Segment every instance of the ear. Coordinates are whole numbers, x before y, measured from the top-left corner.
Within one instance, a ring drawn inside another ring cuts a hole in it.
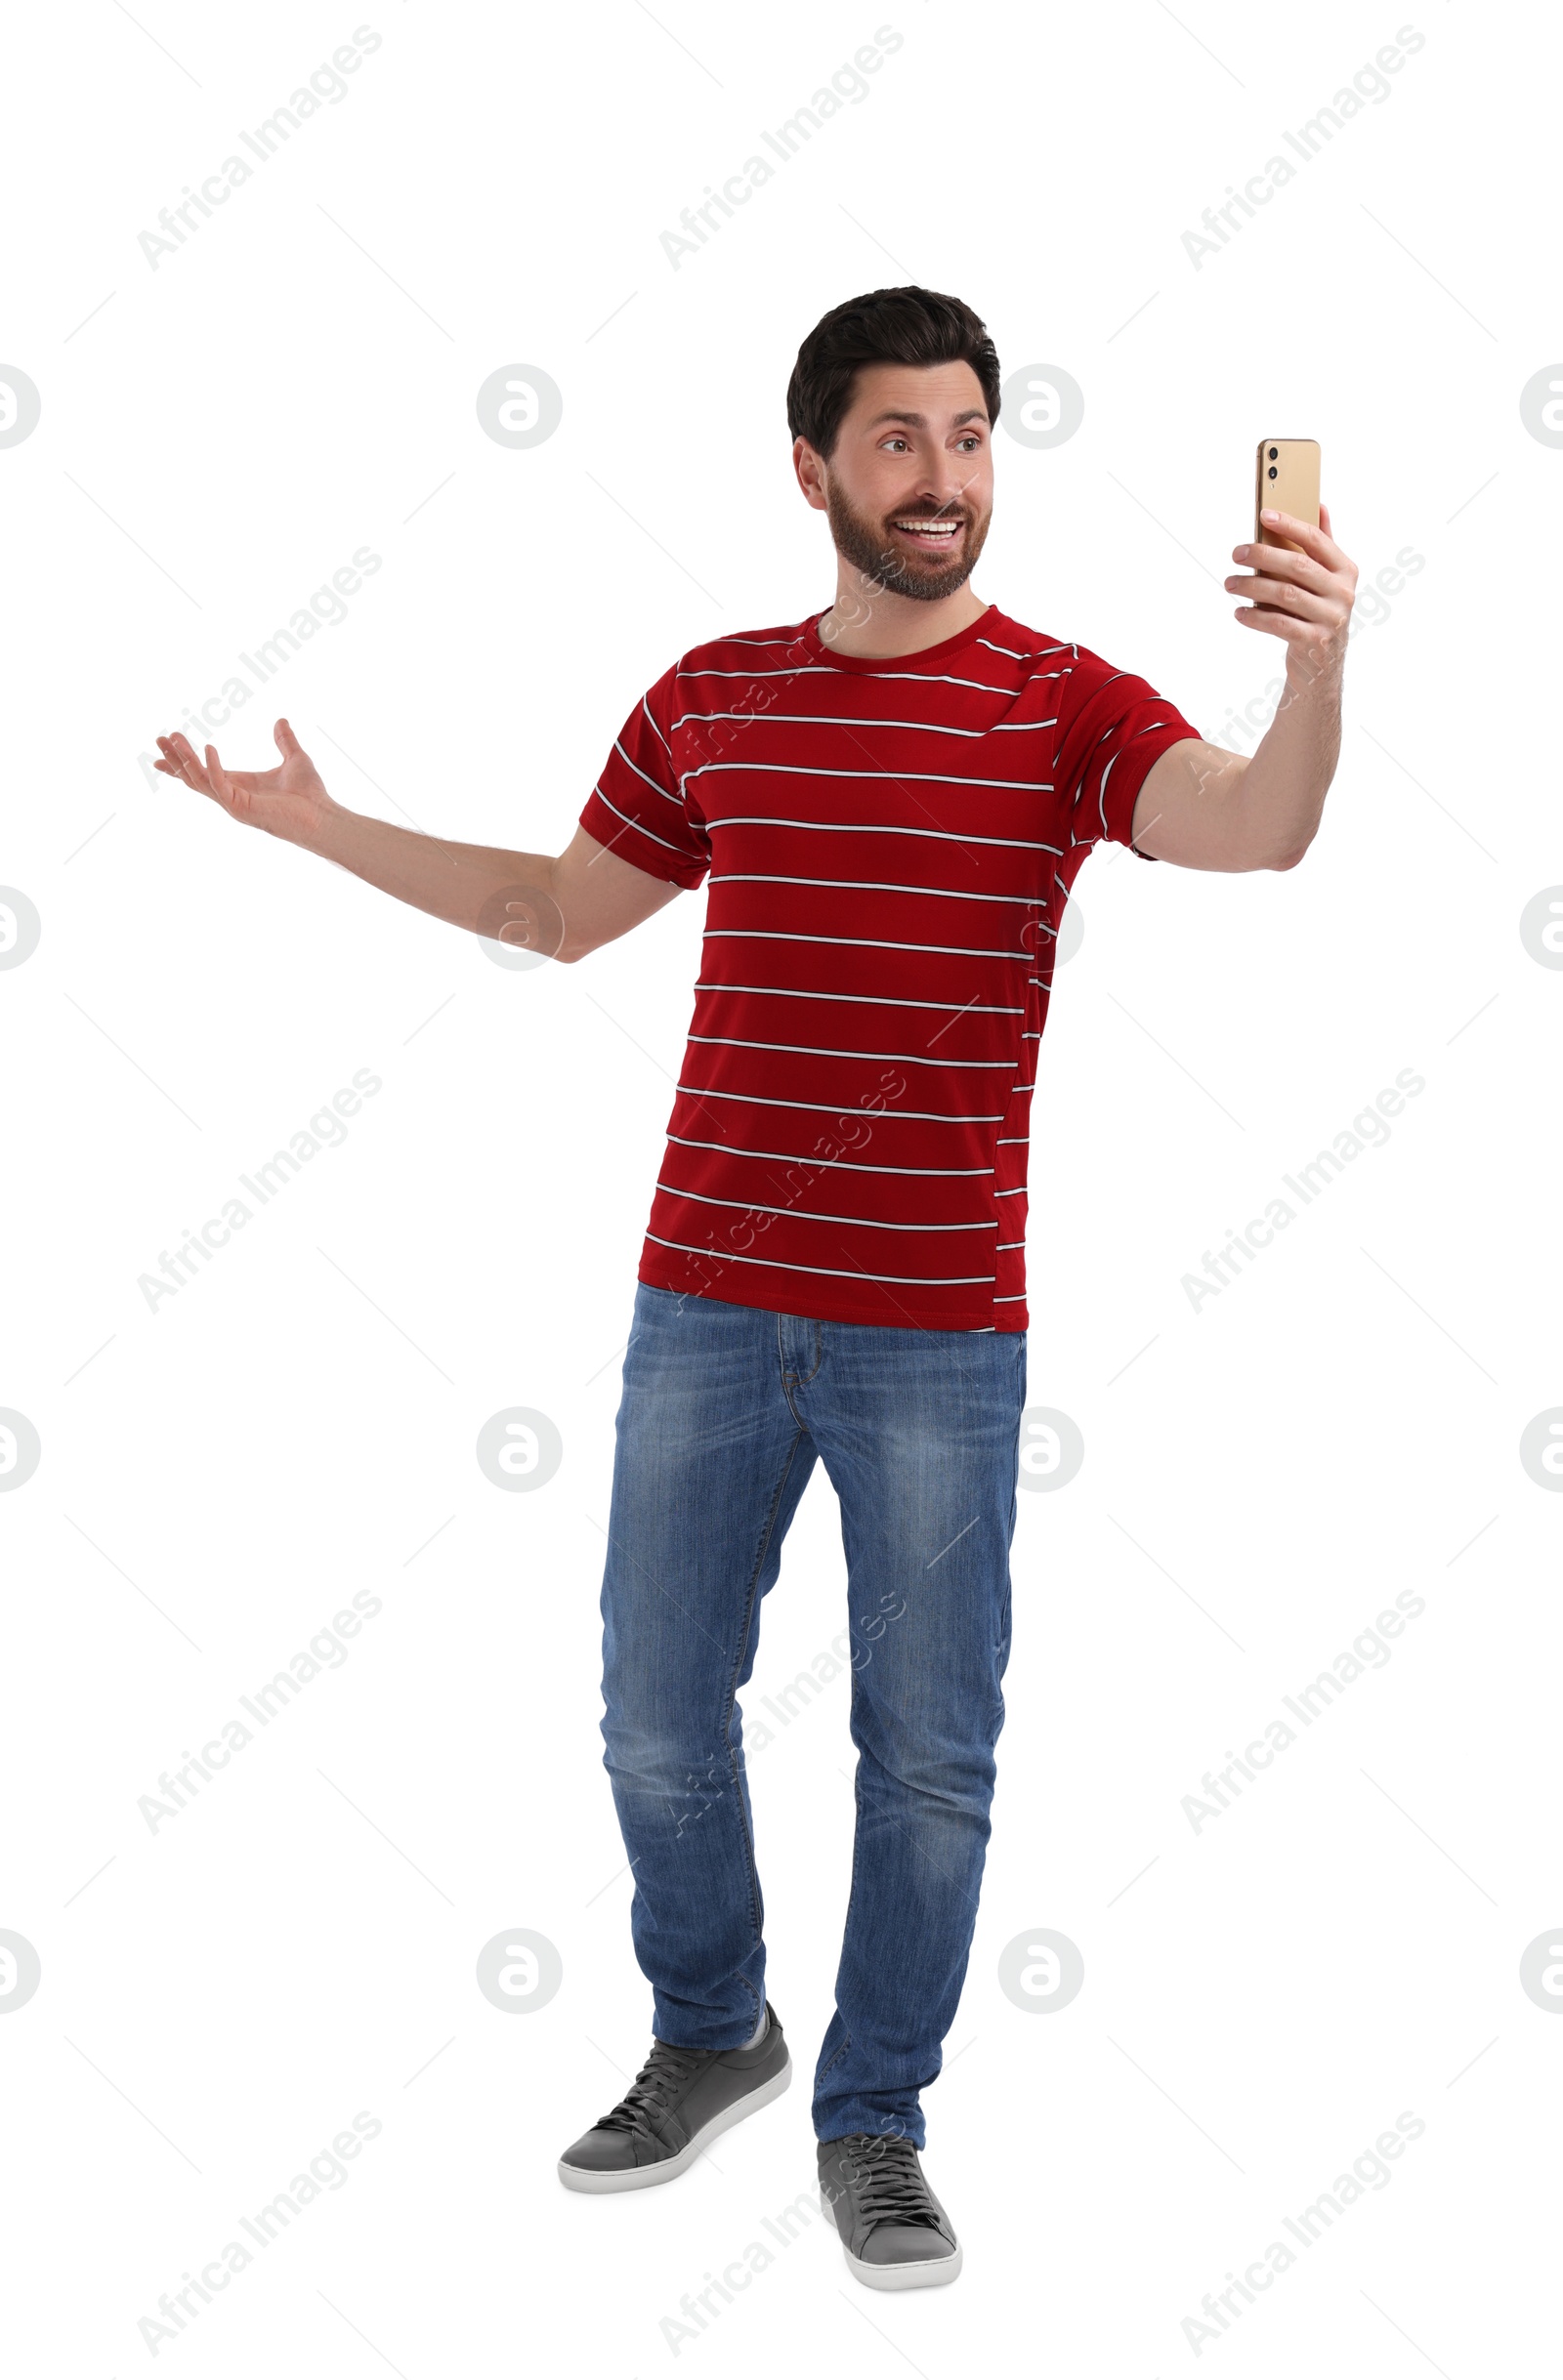
[[[824,479],[825,465],[814,447],[800,436],[794,442],[792,453],[793,468],[800,487],[808,503],[815,509],[825,510]]]

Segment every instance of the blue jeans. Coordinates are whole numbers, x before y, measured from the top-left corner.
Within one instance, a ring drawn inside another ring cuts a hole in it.
[[[639,1283],[624,1368],[604,1588],[605,1758],[635,1880],[631,1937],[655,1994],[654,2034],[682,2046],[725,2050],[750,2038],[765,2003],[763,1907],[737,1693],[755,1664],[761,1601],[778,1578],[783,1537],[818,1457],[838,1495],[848,1577],[848,1626],[836,1639],[857,1753],[855,1849],[835,2008],[818,2060],[812,2116],[823,2141],[861,2131],[925,2141],[918,2092],[937,2077],[965,1975],[987,1848],[1011,1625],[1009,1566],[1026,1369],[1025,1333],[945,1331],[811,1320],[671,1292]],[[831,1694],[831,1654],[786,1690],[794,1711],[817,1691]]]

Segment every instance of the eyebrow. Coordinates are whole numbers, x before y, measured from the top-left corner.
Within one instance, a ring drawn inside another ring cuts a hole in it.
[[[892,408],[872,418],[866,427],[873,428],[889,422],[900,422],[908,426],[921,429],[927,426],[926,417],[920,413]],[[971,408],[952,417],[951,427],[959,427],[974,421],[987,424],[989,419],[985,408]]]

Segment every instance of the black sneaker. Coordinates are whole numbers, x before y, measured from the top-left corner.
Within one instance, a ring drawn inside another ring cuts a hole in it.
[[[603,2119],[566,2150],[558,2165],[559,2178],[568,2189],[594,2193],[621,2192],[661,2184],[685,2172],[711,2139],[782,2093],[791,2079],[791,2063],[780,2022],[767,2001],[767,2029],[756,2045],[725,2051],[691,2050],[654,2039],[651,2055],[626,2095]]]
[[[819,2144],[818,2158],[823,2210],[834,2218],[849,2268],[866,2285],[883,2290],[950,2283],[961,2271],[962,2253],[947,2214],[923,2176],[916,2149],[908,2139],[856,2134]]]

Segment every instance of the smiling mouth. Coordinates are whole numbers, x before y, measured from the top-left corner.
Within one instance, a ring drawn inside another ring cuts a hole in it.
[[[895,532],[921,550],[938,551],[952,547],[958,540],[964,525],[961,521],[943,518],[907,517],[892,519],[890,524]]]

